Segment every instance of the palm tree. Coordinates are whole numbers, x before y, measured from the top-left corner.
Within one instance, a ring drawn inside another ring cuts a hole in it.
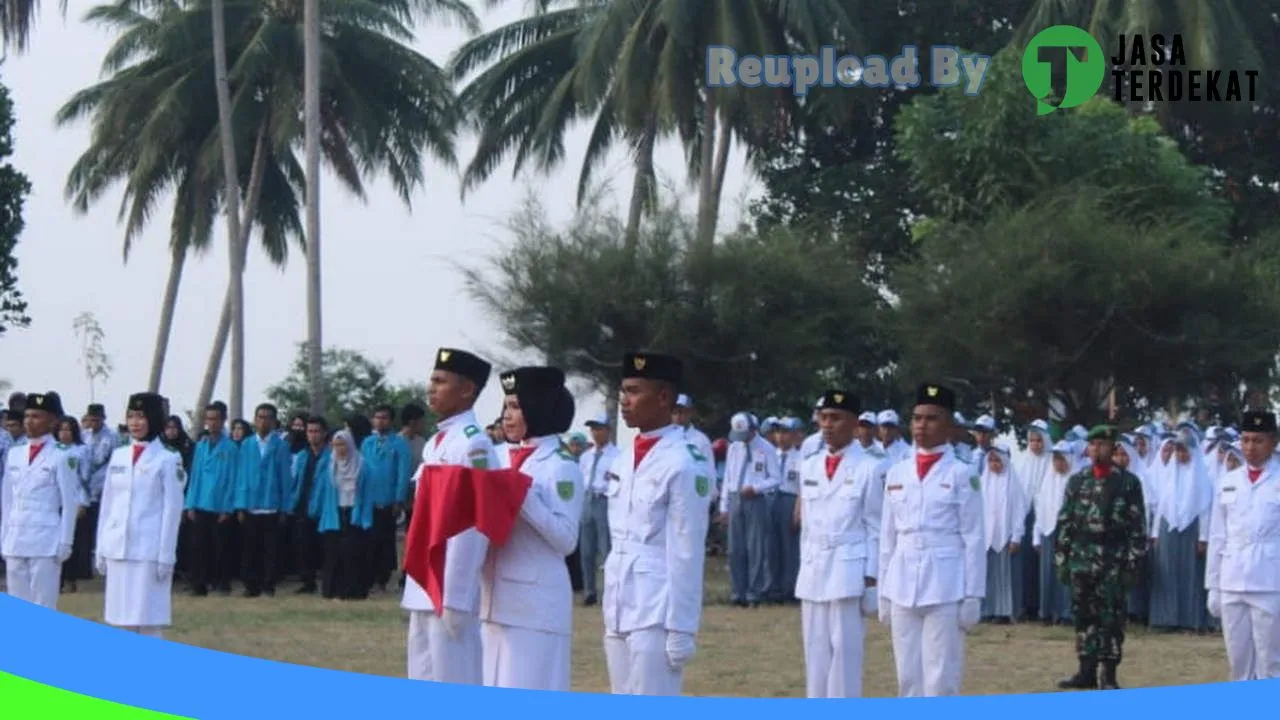
[[[448,10],[453,0],[333,0],[326,7],[321,116],[325,133],[322,149],[325,160],[342,184],[363,199],[365,175],[385,170],[405,204],[423,179],[422,156],[428,153],[449,165],[454,162],[454,139],[458,117],[456,101],[443,70],[404,44],[413,37],[408,23],[417,15]],[[302,143],[302,82],[301,3],[235,0],[225,3],[228,58],[234,58],[228,70],[235,148],[256,148],[251,157],[239,150],[237,160],[263,171],[249,176],[243,217],[272,217],[278,220],[258,227],[301,237],[300,196],[305,194],[306,176],[294,153]],[[127,8],[129,0],[119,0],[107,14],[121,33],[108,56],[115,64],[115,78],[151,72],[163,92],[156,98],[140,97],[139,104],[155,113],[156,132],[192,132],[202,138],[198,164],[202,186],[210,194],[223,184],[220,140],[210,119],[215,101],[211,0],[169,4],[167,13]],[[226,299],[197,407],[209,402],[231,322],[230,297]],[[471,28],[477,23],[463,4],[457,17]],[[154,145],[141,133],[147,151],[163,156],[169,150]],[[115,102],[123,106],[131,101],[124,92]],[[242,239],[252,225],[242,221]],[[249,244],[242,242],[239,248],[243,258]]]
[[[31,32],[40,8],[40,0],[0,0],[0,42],[6,50],[12,49],[21,53],[27,49]],[[59,0],[59,10],[65,16],[68,0]]]

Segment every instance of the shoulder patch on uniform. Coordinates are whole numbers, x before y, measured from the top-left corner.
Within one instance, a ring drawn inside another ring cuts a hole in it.
[[[975,475],[970,477],[970,484],[973,490],[978,491],[980,490],[980,480],[978,476]]]
[[[480,428],[475,425],[469,425],[464,428],[463,432],[465,437],[469,438],[473,437],[481,432]]]
[[[477,449],[468,453],[469,462],[471,467],[477,469],[488,469],[489,465],[488,458],[488,452],[482,449]]]
[[[706,456],[702,454],[695,444],[687,444],[687,448],[691,456],[695,461],[702,462],[706,461]]]
[[[78,459],[72,455],[67,458],[67,463],[69,468],[74,471],[78,468]]]
[[[186,473],[182,466],[178,466],[175,470],[175,475],[177,479],[180,483],[186,483]]]
[[[564,480],[557,482],[556,487],[557,495],[563,500],[569,500],[573,498],[575,490],[575,483],[571,480]]]
[[[555,454],[565,460],[573,462],[577,460],[570,451],[562,446],[558,448],[555,452]]]
[[[709,478],[703,475],[698,475],[695,479],[695,489],[699,497],[705,497],[709,494],[710,483]]]

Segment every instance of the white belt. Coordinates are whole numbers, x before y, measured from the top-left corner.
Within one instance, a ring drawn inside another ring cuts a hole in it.
[[[951,535],[940,535],[913,532],[909,533],[899,533],[898,542],[899,547],[922,551],[934,549],[949,549],[960,550],[964,547],[959,537]]]
[[[815,547],[826,550],[842,546],[853,545],[864,542],[865,539],[862,533],[847,532],[845,533],[811,536],[807,537],[806,544]]]
[[[635,541],[616,538],[611,538],[610,550],[611,554],[616,554],[620,556],[629,555],[646,558],[665,560],[666,554],[665,546],[648,544]]]

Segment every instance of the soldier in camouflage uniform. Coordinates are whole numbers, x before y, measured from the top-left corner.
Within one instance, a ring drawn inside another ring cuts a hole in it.
[[[1136,571],[1147,547],[1146,518],[1140,480],[1131,473],[1112,464],[1112,450],[1118,434],[1114,428],[1100,425],[1087,434],[1094,466],[1073,475],[1068,482],[1057,522],[1058,542],[1054,560],[1058,578],[1071,589],[1079,670],[1075,675],[1059,682],[1060,689],[1118,689],[1115,670],[1121,661],[1128,593],[1136,581]]]

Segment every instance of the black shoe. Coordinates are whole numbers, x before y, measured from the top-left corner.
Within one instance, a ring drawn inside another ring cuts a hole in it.
[[[242,597],[247,598],[255,598],[260,596],[262,594],[258,591],[249,589],[245,589],[242,594]]]
[[[193,597],[205,597],[209,594],[207,588],[201,587],[193,587],[189,589],[189,595]]]
[[[268,597],[274,597],[276,593],[275,588],[267,588],[262,592]]]
[[[1113,690],[1120,689],[1116,677],[1117,664],[1114,662],[1103,662],[1102,669],[1101,680],[1099,684],[1101,689],[1106,690]]]
[[[1089,690],[1098,688],[1097,665],[1095,661],[1083,659],[1079,661],[1079,671],[1073,676],[1058,681],[1058,688],[1064,690]]]
[[[589,607],[595,605],[597,602],[597,597],[595,593],[585,595],[583,602],[583,607]]]
[[[314,594],[318,591],[314,584],[305,584],[296,590],[296,594],[302,595],[305,594]]]
[[[231,595],[231,585],[219,585],[216,591],[218,595],[226,597]]]

